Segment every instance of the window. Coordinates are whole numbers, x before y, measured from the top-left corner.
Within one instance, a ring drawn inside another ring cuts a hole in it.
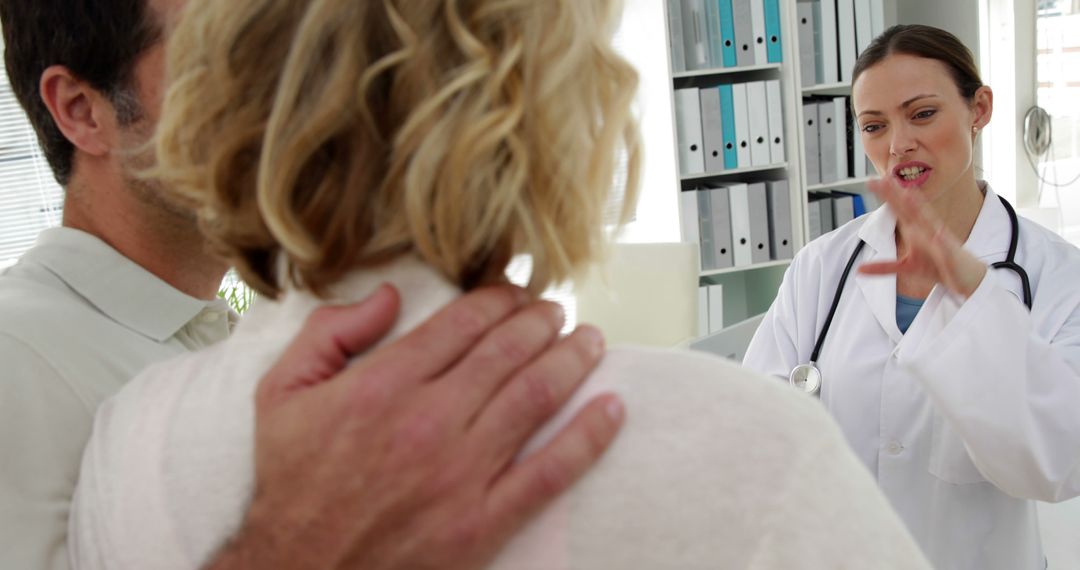
[[[63,191],[56,182],[38,144],[36,135],[12,91],[2,61],[0,61],[0,150],[0,269],[12,265],[33,244],[40,230],[59,225],[62,217]]]
[[[1033,157],[1029,166],[1036,168],[1040,179],[1039,184],[1040,205],[1060,208],[1060,220],[1063,236],[1074,244],[1080,243],[1080,152],[1080,111],[1076,103],[1080,98],[1080,0],[1040,0],[1038,4],[1037,33],[1037,102],[1051,117],[1052,144],[1043,156]]]

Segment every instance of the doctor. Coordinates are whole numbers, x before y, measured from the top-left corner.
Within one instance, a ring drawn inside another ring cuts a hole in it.
[[[812,364],[820,373],[820,397],[936,568],[972,570],[1042,569],[1044,565],[1034,501],[1060,501],[1080,494],[1080,252],[1049,231],[1014,215],[985,182],[977,180],[972,155],[976,137],[991,119],[993,94],[981,81],[970,51],[950,33],[924,26],[896,26],[876,39],[855,64],[852,103],[864,146],[882,180],[870,184],[888,205],[812,242],[797,255],[743,362],[746,366],[787,379],[798,366]],[[1012,246],[1013,270],[992,266],[1009,258]]]

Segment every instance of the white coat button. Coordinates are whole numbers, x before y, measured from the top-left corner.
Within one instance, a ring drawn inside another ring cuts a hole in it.
[[[891,455],[898,455],[904,450],[904,446],[900,443],[896,441],[892,441],[887,444],[886,448],[886,452]]]

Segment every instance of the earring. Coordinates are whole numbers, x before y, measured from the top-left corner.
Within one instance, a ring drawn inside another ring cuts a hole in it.
[[[973,134],[977,134],[979,130],[978,126],[973,126],[972,129]]]

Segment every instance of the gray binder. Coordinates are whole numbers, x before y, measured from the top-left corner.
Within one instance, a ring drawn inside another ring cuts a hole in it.
[[[832,200],[834,225],[838,228],[854,219],[854,203],[852,195],[843,193],[834,193]]]
[[[787,180],[781,180],[767,183],[767,206],[769,218],[770,242],[770,260],[776,260],[792,259],[793,255],[792,222],[789,184]]]
[[[808,238],[811,242],[823,234],[822,227],[821,204],[821,200],[815,200],[812,195],[807,205],[808,221]]]
[[[666,4],[668,16],[672,71],[676,73],[686,71],[685,43],[682,24],[682,17],[681,0],[666,0]]]
[[[821,183],[821,167],[820,148],[818,128],[818,105],[814,102],[803,103],[803,121],[804,137],[806,148],[806,159],[807,185],[816,185]]]
[[[738,66],[752,66],[756,64],[755,55],[752,15],[750,0],[731,0],[733,10],[736,47],[736,58]]]
[[[846,143],[837,140],[836,133],[835,106],[832,100],[817,104],[818,110],[819,156],[821,183],[831,183],[839,180],[840,176],[837,170],[838,152],[846,152]],[[841,144],[845,144],[842,151]]]
[[[817,60],[814,35],[815,27],[815,18],[813,6],[811,2],[800,1],[796,3],[797,8],[800,70],[802,87],[810,87],[818,83],[818,74],[816,64]]]
[[[717,268],[716,263],[713,226],[712,219],[710,193],[704,190],[696,190],[698,205],[699,235],[701,255],[701,267],[703,271],[709,271]]]
[[[731,215],[728,188],[720,186],[711,188],[705,191],[711,195],[711,216],[714,252],[714,258],[716,262],[716,269],[722,269],[732,267],[734,263],[731,224]]]
[[[723,130],[719,88],[702,88],[700,94],[705,160],[705,171],[711,173],[724,171],[724,149]]]
[[[833,213],[833,201],[831,193],[821,194],[818,200],[820,206],[821,218],[821,226],[822,234],[826,234],[836,229],[835,219]]]
[[[750,231],[752,251],[752,263],[756,264],[770,261],[770,239],[768,215],[766,183],[749,184],[749,197]]]

